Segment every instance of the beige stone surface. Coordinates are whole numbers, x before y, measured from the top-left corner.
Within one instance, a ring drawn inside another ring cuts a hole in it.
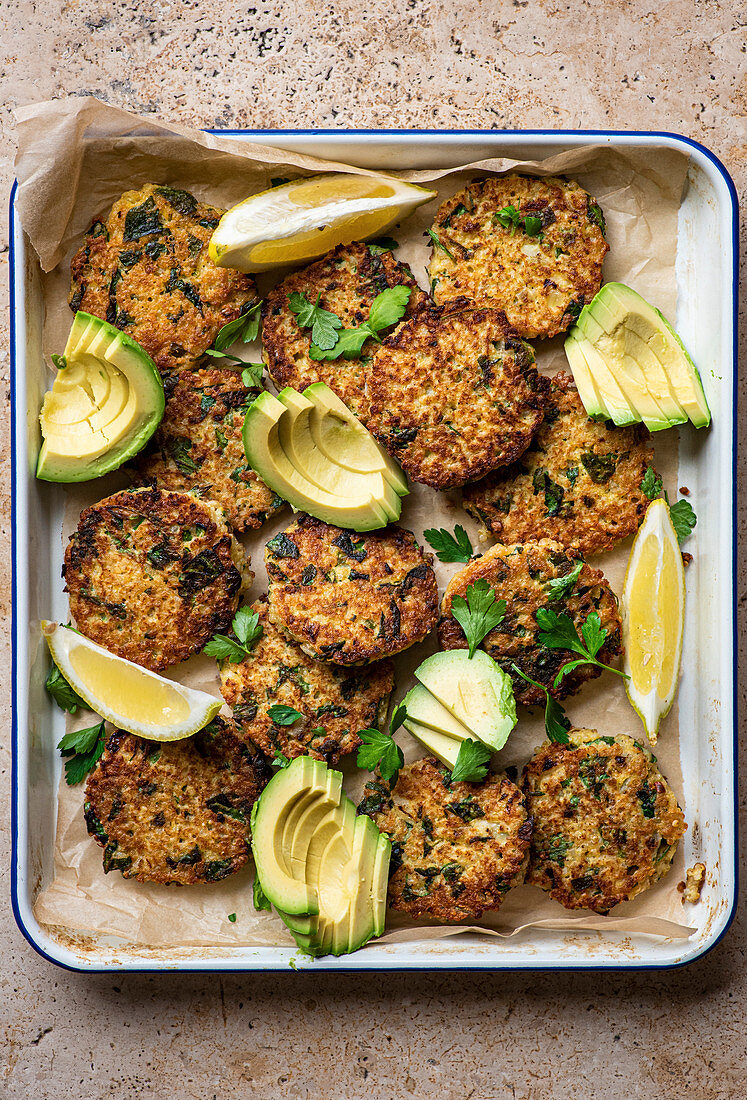
[[[740,910],[726,938],[707,958],[681,971],[643,974],[303,975],[211,976],[87,976],[64,973],[37,957],[16,928],[9,907],[9,662],[7,627],[0,638],[3,737],[0,764],[5,827],[0,838],[0,1100],[135,1097],[231,1100],[253,1096],[334,1100],[437,1097],[441,1100],[601,1100],[630,1097],[730,1100],[747,1096],[747,921]],[[208,127],[629,128],[673,130],[704,142],[726,162],[743,199],[747,180],[745,10],[732,0],[599,0],[595,3],[553,0],[341,0],[337,3],[271,0],[250,7],[230,1],[161,0],[157,3],[29,0],[2,4],[2,192],[11,185],[14,106],[57,95],[91,93],[124,108]],[[0,614],[9,616],[7,218],[3,209],[0,374],[3,415],[0,431]],[[747,574],[739,577],[740,636],[744,637]],[[744,534],[747,509],[740,508],[739,527]]]

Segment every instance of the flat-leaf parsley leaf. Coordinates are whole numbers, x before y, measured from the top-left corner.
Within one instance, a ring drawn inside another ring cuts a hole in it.
[[[486,778],[489,763],[492,753],[490,749],[481,742],[470,739],[465,739],[460,746],[456,763],[452,772],[451,778],[452,782],[466,781],[471,782],[479,782]]]
[[[203,651],[206,655],[214,657],[219,660],[229,659],[234,663],[240,663],[249,656],[250,652],[263,632],[263,628],[259,623],[259,615],[248,606],[244,606],[237,611],[232,623],[232,628],[235,638],[220,634],[216,634],[205,646]]]
[[[299,326],[303,328],[311,328],[311,342],[321,349],[332,349],[337,341],[337,330],[342,329],[342,322],[336,314],[319,306],[321,291],[315,303],[310,302],[306,296],[299,292],[292,292],[288,297],[290,310],[296,315]]]
[[[65,762],[65,777],[68,785],[75,785],[81,782],[94,767],[103,753],[106,741],[105,724],[103,719],[99,724],[80,730],[67,733],[63,736],[57,746],[62,755],[69,758]]]
[[[476,649],[485,636],[499,624],[505,616],[506,600],[496,600],[495,591],[483,577],[467,587],[466,598],[457,595],[452,599],[451,613],[464,631],[468,645],[470,659],[474,656]]]
[[[512,662],[512,668],[515,673],[528,683],[540,689],[544,694],[546,699],[545,712],[545,726],[548,739],[553,742],[565,744],[569,742],[567,731],[571,728],[571,724],[563,708],[550,694],[545,686],[526,675],[516,664]]]
[[[460,525],[456,525],[453,536],[445,529],[428,529],[423,532],[424,536],[436,553],[437,558],[443,562],[457,562],[468,563],[475,553],[470,539],[465,529]]]
[[[57,666],[53,664],[45,682],[45,688],[60,708],[72,714],[76,713],[78,709],[91,709],[85,701],[81,698],[64,677]]]
[[[392,731],[398,728],[406,718],[406,709],[403,703],[395,709],[390,726],[390,732],[382,731],[373,728],[357,731],[362,743],[358,750],[357,759],[357,766],[373,772],[378,767],[381,777],[395,785],[400,770],[404,764],[404,757],[401,749],[393,739]]]

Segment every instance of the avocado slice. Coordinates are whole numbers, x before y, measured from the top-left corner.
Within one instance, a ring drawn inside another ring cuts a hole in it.
[[[456,764],[462,741],[424,725],[415,719],[408,716],[403,723],[404,727],[433,755],[439,759],[449,770],[453,770]]]
[[[406,708],[407,718],[411,718],[423,725],[459,741],[472,737],[472,732],[435,698],[433,694],[420,684],[416,684],[406,695],[402,703]]]
[[[662,313],[631,288],[621,283],[609,283],[604,286],[598,295],[612,314],[618,317],[623,316],[626,330],[637,337],[637,347],[645,346],[647,353],[661,365],[675,398],[685,414],[697,428],[710,425],[711,415],[698,369],[672,326]]]
[[[477,650],[471,659],[466,649],[436,653],[424,661],[415,671],[416,678],[441,704],[479,740],[495,751],[499,751],[505,744],[516,723],[516,710],[511,679],[484,650]]]
[[[56,482],[81,482],[100,477],[119,467],[142,449],[162,419],[165,403],[162,380],[155,364],[142,347],[108,322],[79,311],[74,319],[64,353],[66,365],[59,369],[52,388],[45,396],[40,416],[43,441],[37,464],[36,478]]]
[[[379,500],[391,519],[398,519],[401,511],[398,497],[379,471],[367,473],[352,471],[326,455],[316,444],[313,438],[310,425],[310,416],[315,406],[296,390],[287,387],[279,392],[278,399],[288,410],[287,414],[280,418],[278,427],[280,444],[292,465],[310,481],[323,490],[334,495],[345,496],[353,492],[367,492]]]
[[[318,762],[305,755],[293,760],[289,766],[277,772],[264,789],[252,808],[251,823],[251,843],[257,874],[267,897],[276,908],[290,914],[318,914],[319,907],[315,889],[304,880],[292,877],[286,852],[283,848],[282,839],[285,822],[299,797],[303,797],[312,785],[324,791],[324,785],[315,766]]]
[[[565,351],[583,404],[589,416],[595,419],[612,419],[617,426],[626,426],[640,422],[640,416],[630,403],[602,358],[580,337],[572,329],[565,342]],[[594,353],[590,357],[587,352]],[[593,356],[593,365],[590,360]]]
[[[391,518],[382,501],[366,489],[358,493],[358,483],[351,482],[351,488],[347,495],[339,495],[328,492],[315,484],[293,465],[280,443],[279,422],[290,413],[285,405],[268,392],[262,392],[248,408],[244,422],[243,435],[244,447],[248,463],[270,487],[297,510],[302,510],[326,522],[358,531],[371,530],[386,526]]]
[[[390,839],[380,832],[377,844],[371,891],[373,910],[374,937],[382,935],[385,929],[386,905],[388,892],[389,872],[392,848]]]
[[[310,417],[311,434],[317,447],[330,459],[350,470],[359,473],[380,473],[400,497],[409,494],[406,475],[392,458],[338,396],[323,381],[311,385],[303,391],[303,395],[314,407]]]
[[[342,774],[309,757],[299,757],[273,777],[256,802],[252,812],[252,848],[258,877],[268,898],[293,935],[300,949],[311,955],[342,954],[361,945],[383,929],[386,882],[389,844],[381,845],[381,836],[371,818],[357,819],[354,803],[342,793]]]
[[[605,286],[582,311],[571,333],[580,345],[594,377],[598,378],[601,363],[609,371],[630,405],[651,431],[661,430],[686,421],[687,415],[678,400],[662,364],[636,329],[634,324],[630,324],[627,308],[620,306]],[[600,386],[600,390],[606,402],[606,394]]]

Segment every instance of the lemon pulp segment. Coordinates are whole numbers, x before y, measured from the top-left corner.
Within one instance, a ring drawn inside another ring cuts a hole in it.
[[[111,709],[127,717],[133,722],[151,727],[176,725],[186,720],[190,712],[190,707],[177,688],[167,681],[158,682],[143,674],[138,668],[124,664],[118,666],[114,675],[110,658],[93,650],[79,647],[72,650],[69,657],[72,668],[94,697],[106,699]]]

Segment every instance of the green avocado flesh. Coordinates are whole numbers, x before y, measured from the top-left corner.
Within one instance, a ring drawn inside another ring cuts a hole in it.
[[[357,949],[383,931],[391,845],[367,816],[356,817],[355,805],[342,792],[342,774],[328,769],[325,764],[302,755],[274,775],[258,799],[252,811],[252,848],[258,877],[263,890],[294,937],[300,949],[310,955],[343,954]]]
[[[591,417],[603,416],[606,411],[616,424],[630,423],[627,410],[632,410],[635,420],[644,422],[651,431],[661,430],[690,420],[697,428],[710,424],[710,413],[698,371],[679,338],[665,317],[635,291],[621,283],[607,283],[581,312],[566,341],[566,352],[583,402]]]
[[[314,402],[291,388],[284,389],[277,398],[266,392],[260,394],[247,411],[244,424],[243,437],[247,461],[265,482],[295,509],[304,511],[326,522],[359,531],[374,530],[398,519],[401,513],[402,478],[397,479],[391,460],[378,469],[363,469],[361,459],[352,457],[350,463],[358,462],[358,469],[344,464],[340,456],[345,452],[345,433],[338,436],[338,455],[328,453],[316,443],[312,423],[328,417],[319,403],[324,397],[316,383]],[[361,431],[368,436],[374,448],[379,447],[363,426],[346,410],[348,418],[359,427],[351,429],[354,455],[362,453],[364,447],[359,438]],[[342,418],[339,408],[335,407],[334,417],[339,422]],[[317,426],[317,433],[326,434]]]
[[[92,480],[117,468],[140,451],[150,438],[162,419],[165,403],[162,379],[153,361],[139,344],[107,322],[79,311],[75,317],[64,353],[66,365],[59,369],[52,388],[45,396],[40,418],[43,441],[37,464],[36,478],[56,482],[75,482]]]
[[[441,732],[428,727],[408,716],[403,722],[403,726],[414,737],[434,756],[452,771],[456,764],[462,741]]]
[[[478,650],[470,659],[466,648],[433,654],[415,670],[415,677],[455,720],[468,730],[468,734],[495,751],[503,748],[516,722],[516,711],[511,678],[482,650]],[[425,723],[416,710],[412,716],[422,727]],[[454,725],[449,729],[443,728],[440,732],[453,736]]]

